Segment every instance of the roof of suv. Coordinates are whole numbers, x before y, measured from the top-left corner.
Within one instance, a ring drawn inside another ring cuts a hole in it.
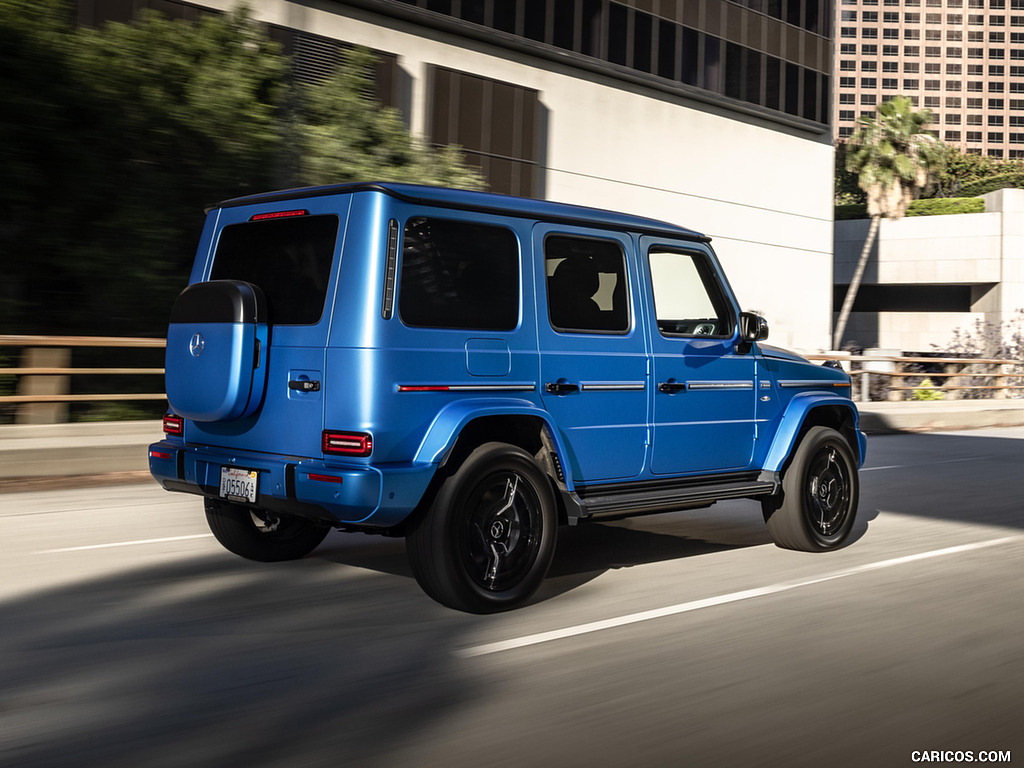
[[[498,194],[421,185],[384,182],[361,182],[301,188],[264,193],[229,199],[207,209],[234,207],[365,191],[380,192],[404,201],[427,205],[477,211],[606,228],[662,234],[693,240],[708,241],[708,237],[698,232],[659,220],[594,208]]]

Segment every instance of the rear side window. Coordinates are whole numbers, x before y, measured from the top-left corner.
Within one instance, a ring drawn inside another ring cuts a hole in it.
[[[221,234],[211,272],[211,279],[233,279],[246,281],[261,287],[267,299],[269,323],[281,325],[303,325],[316,324],[322,316],[339,228],[339,216],[321,215],[268,220],[231,225],[224,228]]]
[[[519,321],[519,264],[517,239],[511,230],[504,227],[452,220],[419,217],[408,220],[404,231],[399,291],[399,315],[406,325],[420,327],[506,331],[514,329]]]
[[[615,241],[555,235],[545,239],[544,251],[550,325],[561,331],[585,333],[626,333],[630,327],[624,255],[621,246]]]

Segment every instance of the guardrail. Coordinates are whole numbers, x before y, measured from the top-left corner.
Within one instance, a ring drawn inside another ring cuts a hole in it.
[[[1024,360],[957,357],[903,357],[823,354],[825,355],[807,355],[808,359],[820,361],[839,360],[850,374],[854,383],[853,399],[862,402],[877,400],[947,400],[1020,397],[1024,394]]]
[[[0,348],[21,349],[21,363],[10,367],[0,366],[0,381],[9,376],[17,378],[17,394],[0,394],[0,405],[18,406],[20,421],[52,423],[65,420],[68,403],[116,401],[162,401],[167,397],[162,391],[97,393],[71,393],[70,376],[163,376],[163,367],[110,366],[106,367],[74,367],[71,363],[71,350],[81,348],[140,348],[163,349],[165,339],[109,337],[0,335]],[[937,357],[893,357],[829,354],[807,355],[813,361],[839,361],[854,379],[853,398],[859,401],[905,399],[976,399],[980,397],[1008,398],[1024,396],[1024,360]]]
[[[163,391],[72,392],[71,376],[164,376],[163,367],[117,366],[73,366],[71,350],[83,348],[137,349],[162,349],[165,345],[165,339],[151,338],[64,336],[0,335],[0,349],[20,349],[20,363],[14,366],[0,365],[0,381],[8,377],[17,378],[16,394],[7,394],[5,386],[0,392],[0,405],[17,407],[17,421],[25,423],[54,423],[67,421],[68,404],[82,403],[167,400]],[[162,390],[162,377],[158,386]]]

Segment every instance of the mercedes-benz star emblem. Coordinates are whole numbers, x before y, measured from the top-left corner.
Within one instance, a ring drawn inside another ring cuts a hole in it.
[[[189,345],[189,349],[193,357],[197,358],[202,354],[205,344],[203,336],[199,333],[195,333],[191,339]]]

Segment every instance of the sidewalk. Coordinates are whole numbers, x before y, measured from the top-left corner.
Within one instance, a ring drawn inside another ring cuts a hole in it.
[[[28,478],[88,477],[101,476],[109,481],[123,482],[148,479],[148,445],[162,438],[161,421],[147,421],[82,423],[50,425],[0,425],[0,491],[16,482],[20,488]],[[876,402],[859,404],[862,430],[870,434],[905,431],[962,430],[988,427],[1024,425],[1024,399],[918,402]]]

